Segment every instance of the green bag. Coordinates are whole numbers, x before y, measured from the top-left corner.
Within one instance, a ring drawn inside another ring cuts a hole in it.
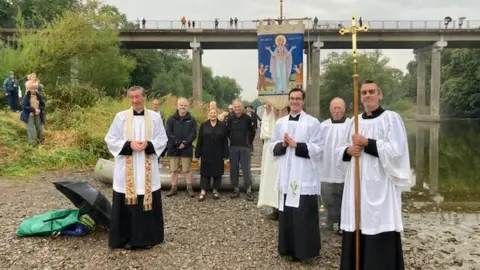
[[[43,214],[34,216],[30,218],[26,219],[21,223],[17,232],[16,233],[17,237],[34,236],[54,236],[58,235],[67,227],[80,221],[80,217],[87,212],[83,210],[76,209],[74,210],[62,210],[50,211]]]

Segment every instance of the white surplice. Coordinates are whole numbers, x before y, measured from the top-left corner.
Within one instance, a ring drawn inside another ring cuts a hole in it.
[[[280,196],[279,201],[279,210],[283,212],[283,205],[298,208],[300,199],[300,195],[320,195],[320,184],[318,170],[318,160],[320,159],[324,149],[324,137],[318,120],[302,111],[300,115],[299,121],[289,121],[289,115],[281,118],[277,121],[274,134],[270,143],[270,150],[272,153],[277,143],[282,143],[286,132],[298,143],[306,143],[308,153],[310,158],[299,157],[295,155],[295,148],[287,147],[286,154],[275,157],[278,166],[277,183],[276,185],[281,194],[287,194],[286,199],[284,203],[284,196]]]
[[[321,127],[325,138],[325,149],[319,162],[319,167],[320,181],[327,183],[344,183],[344,173],[338,168],[336,156],[336,148],[344,144],[344,139],[349,127],[351,123],[351,118],[346,118],[345,122],[341,123],[332,123],[331,119],[326,120],[321,123]]]
[[[113,190],[120,193],[125,193],[126,179],[126,156],[119,154],[127,140],[127,116],[131,109],[117,113],[105,138],[108,149],[115,159],[115,165],[113,177]],[[151,120],[152,135],[150,140],[154,147],[156,153],[150,155],[152,170],[152,191],[159,190],[161,186],[158,163],[158,158],[166,146],[167,142],[167,138],[164,126],[160,115],[154,111],[145,109],[145,113],[149,113]],[[143,150],[142,152],[133,152],[134,176],[135,188],[137,195],[143,195],[145,191],[145,161],[146,155]],[[145,123],[144,116],[135,115],[133,121],[133,141],[145,141]]]
[[[360,157],[360,201],[360,229],[364,235],[371,235],[393,231],[399,232],[403,231],[401,193],[402,187],[411,185],[411,173],[406,129],[400,115],[392,111],[385,111],[379,116],[372,119],[363,119],[359,114],[359,134],[366,138],[375,139],[378,153],[378,158],[362,151]],[[353,156],[349,163],[342,160],[346,147],[352,144],[352,135],[355,131],[352,120],[343,146],[337,148],[338,166],[346,173],[341,215],[341,229],[350,232],[355,231],[355,198],[354,194],[355,168]]]
[[[258,202],[257,207],[266,206],[278,208],[278,190],[276,187],[276,183],[278,171],[277,163],[271,151],[269,151],[271,138],[274,132],[275,128],[276,118],[272,110],[269,114],[265,109],[261,122],[261,126],[260,137],[264,142],[262,155],[261,168],[260,184]]]

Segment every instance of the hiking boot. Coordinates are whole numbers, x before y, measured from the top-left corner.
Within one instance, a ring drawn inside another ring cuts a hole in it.
[[[246,200],[249,201],[253,201],[254,199],[254,197],[251,191],[247,191],[246,194]]]
[[[187,191],[187,195],[192,198],[196,197],[195,196],[195,194],[192,187],[188,187],[186,193]]]
[[[166,195],[168,197],[174,196],[177,195],[177,190],[176,188],[172,188]]]
[[[239,197],[240,196],[240,192],[238,188],[235,188],[233,192],[231,193],[230,198],[234,199]]]

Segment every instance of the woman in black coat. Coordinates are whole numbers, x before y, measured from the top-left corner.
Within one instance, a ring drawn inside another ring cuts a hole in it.
[[[226,125],[217,119],[217,112],[215,108],[209,110],[209,120],[201,124],[198,135],[195,156],[200,159],[200,170],[201,178],[200,183],[201,193],[198,201],[203,201],[206,195],[206,191],[209,189],[211,177],[213,179],[213,199],[219,199],[218,189],[220,188],[222,176],[224,172],[224,159],[228,159],[228,138]]]

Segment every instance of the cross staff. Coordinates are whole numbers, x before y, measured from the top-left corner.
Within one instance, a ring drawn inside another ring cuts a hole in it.
[[[357,33],[361,31],[368,31],[369,28],[368,25],[358,26],[356,24],[356,18],[354,15],[352,18],[352,24],[350,28],[341,28],[339,32],[341,35],[348,34],[352,34],[352,51],[354,67],[353,83],[354,99],[354,129],[355,134],[359,134],[358,111],[359,104],[358,85],[358,78],[357,45]],[[356,243],[355,247],[356,261],[356,270],[360,270],[360,178],[359,167],[360,165],[358,156],[355,156],[355,185],[354,183],[355,191],[355,223],[356,227],[355,234]]]
[[[369,27],[368,25],[358,26],[356,24],[356,18],[354,15],[352,18],[352,24],[350,28],[346,28],[342,27],[339,32],[342,35],[347,34],[351,34],[352,36],[352,54],[354,58],[354,63],[356,62],[357,52],[357,33],[363,31],[365,32],[368,31]]]

